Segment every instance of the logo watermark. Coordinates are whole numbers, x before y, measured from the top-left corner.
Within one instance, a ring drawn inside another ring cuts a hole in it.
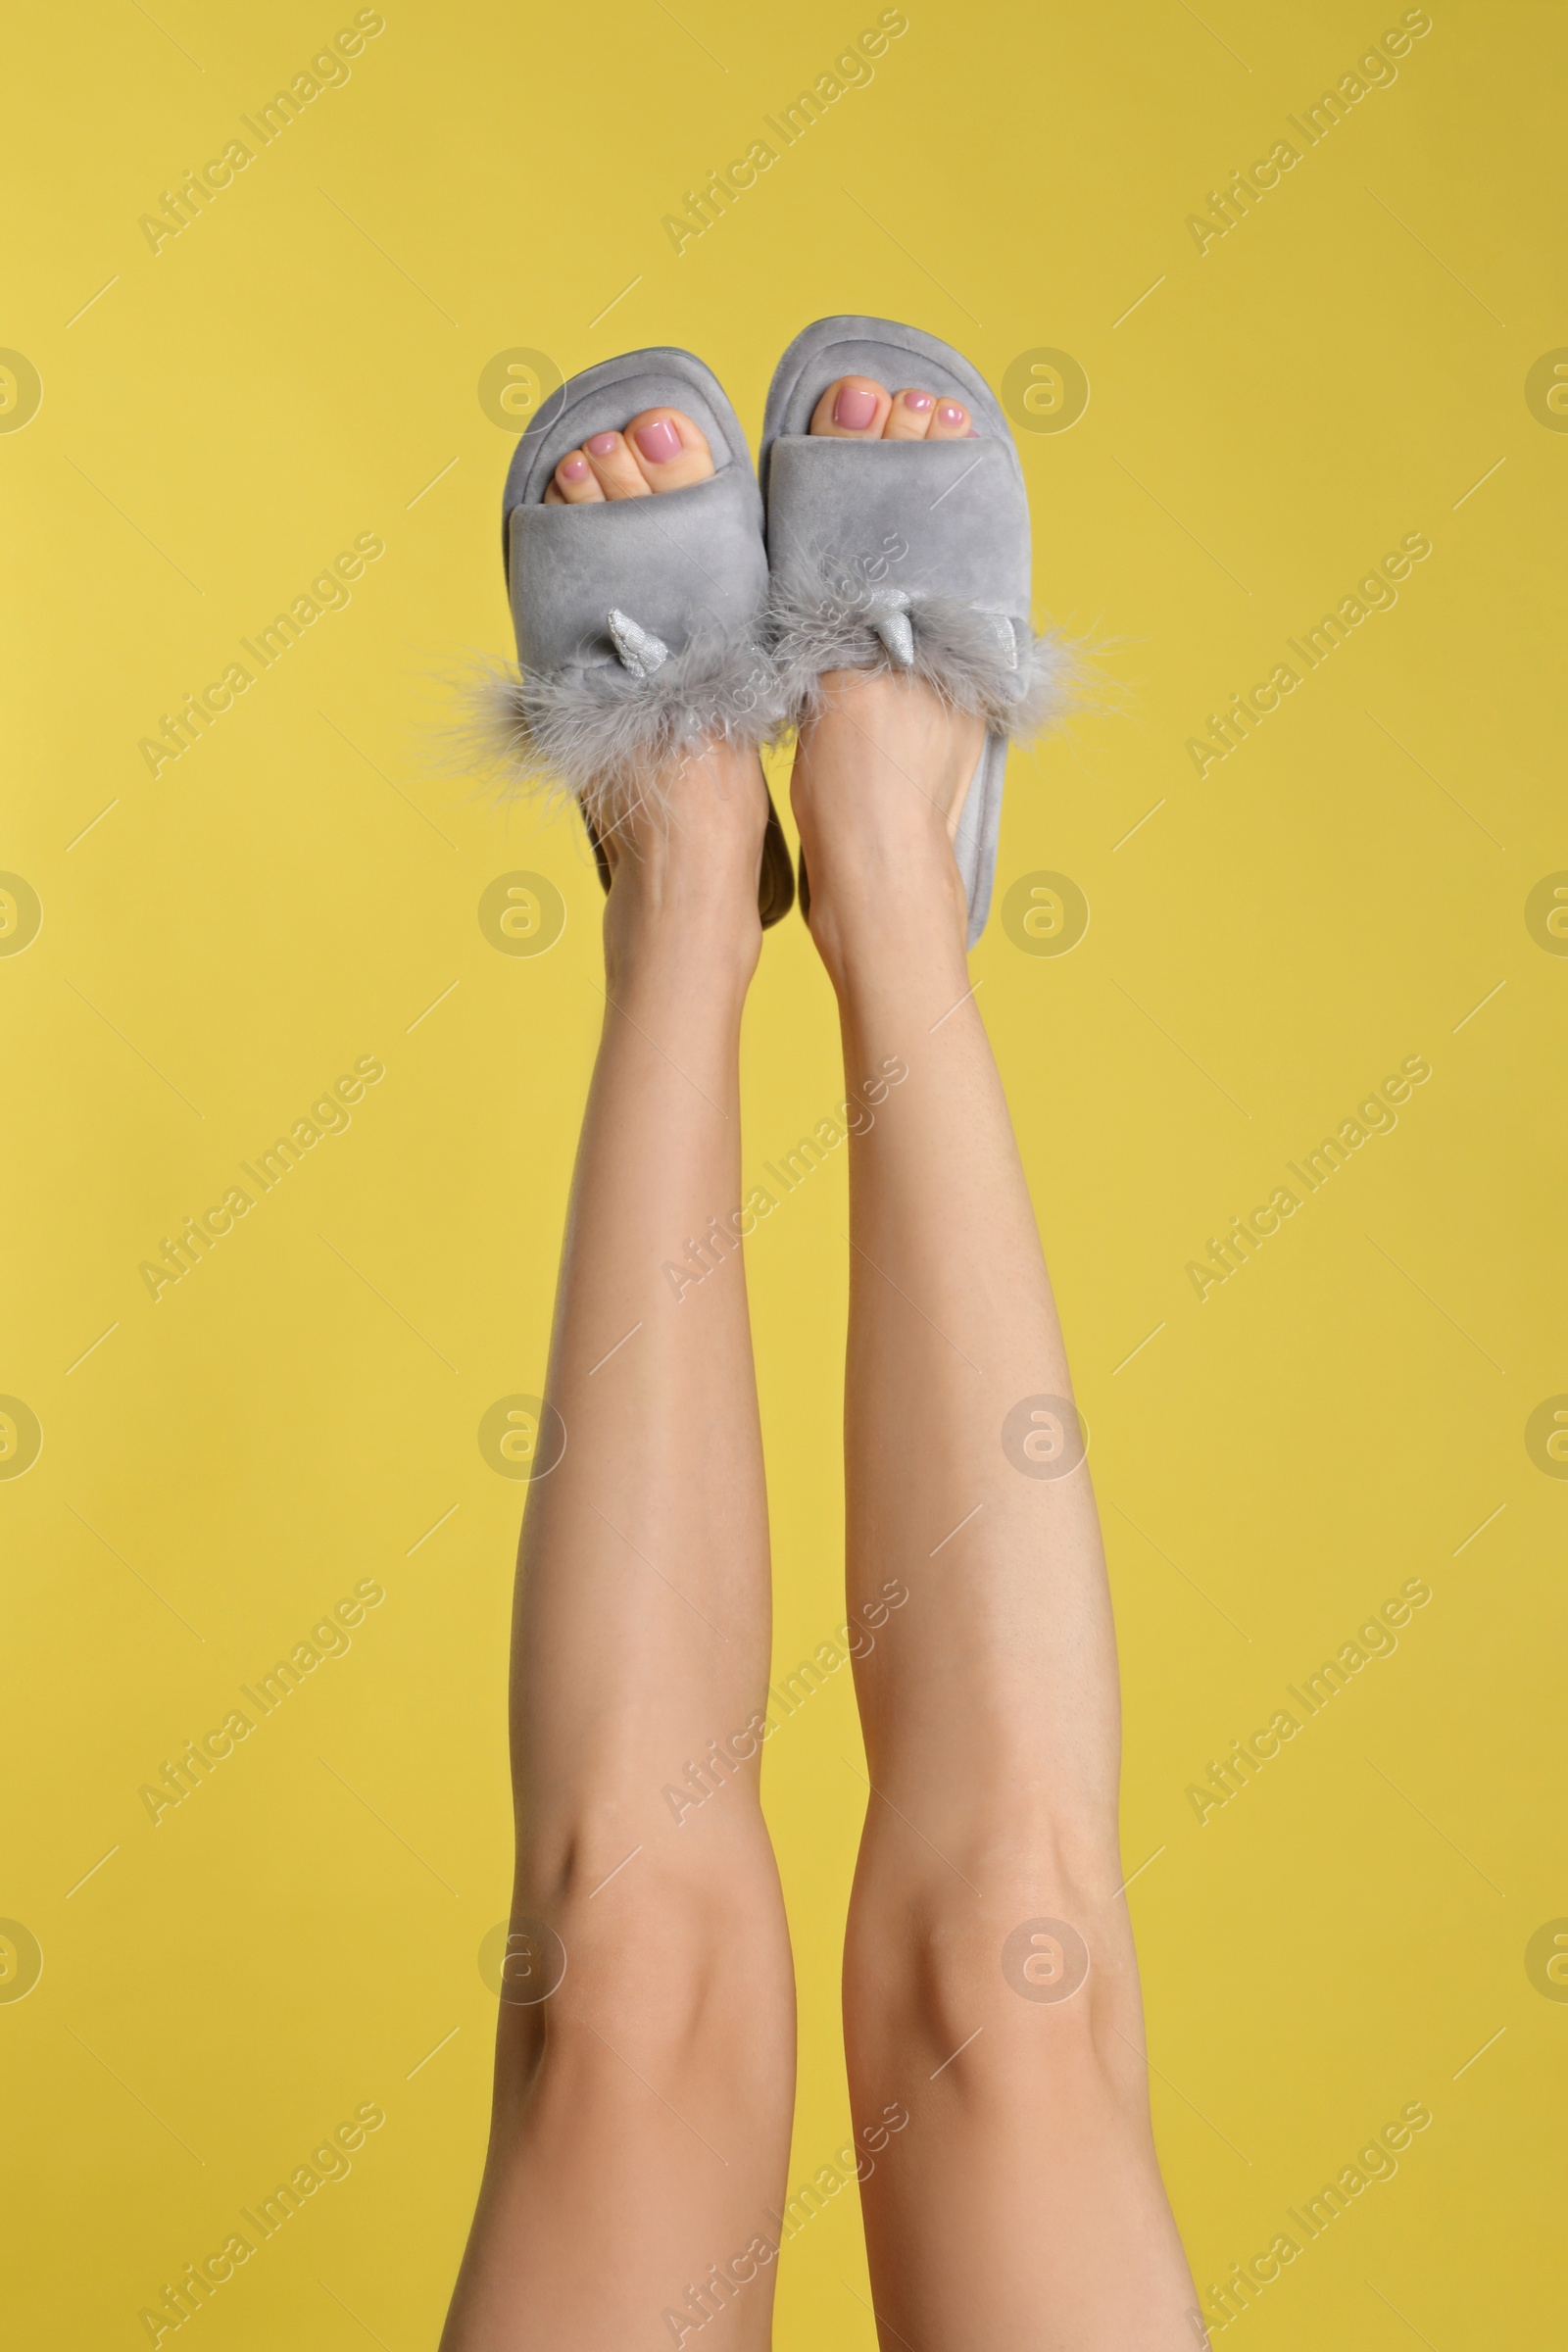
[[[0,1479],[13,1479],[24,1475],[37,1460],[42,1448],[43,1431],[37,1415],[25,1401],[14,1396],[0,1396]]]
[[[1070,353],[1051,347],[1035,347],[1016,355],[1004,373],[1001,388],[1002,404],[1016,426],[1035,434],[1056,433],[1069,429],[1084,416],[1090,401],[1090,381],[1082,366]]]
[[[176,761],[205,735],[266,670],[270,669],[327,612],[343,610],[353,601],[349,583],[357,581],[386,551],[379,534],[367,529],[265,628],[258,631],[258,643],[242,636],[239,642],[255,668],[238,660],[230,662],[220,678],[196,694],[184,694],[177,712],[160,714],[159,736],[143,735],[137,746],[151,774],[156,778],[164,765]]]
[[[531,957],[547,953],[561,939],[566,924],[566,905],[560,891],[548,876],[520,868],[496,877],[485,889],[477,904],[479,929],[492,947],[511,956]]]
[[[1542,877],[1530,892],[1525,905],[1525,926],[1538,946],[1552,955],[1568,956],[1568,870],[1559,870]],[[0,876],[0,887],[9,878]],[[0,952],[5,952],[4,943],[0,940]]]
[[[258,1153],[258,1163],[238,1162],[247,1183],[231,1185],[221,1200],[196,1216],[186,1214],[178,1235],[162,1237],[159,1257],[141,1260],[138,1270],[154,1302],[197,1267],[269,1192],[272,1192],[325,1136],[345,1133],[352,1123],[351,1108],[365,1098],[367,1088],[379,1084],[386,1074],[384,1065],[375,1055],[361,1055],[350,1073],[339,1077],[270,1148]]]
[[[1034,2003],[1058,2003],[1071,1999],[1086,1982],[1090,1972],[1090,1953],[1084,1937],[1072,1924],[1053,1917],[1026,1920],[1013,1929],[1002,1947],[1001,1966],[1004,1979],[1018,1996]]]
[[[489,420],[510,433],[521,434],[564,380],[561,369],[550,356],[533,348],[517,347],[496,353],[482,370],[477,383],[478,404]]]
[[[1568,2001],[1568,1918],[1558,1918],[1544,1923],[1531,1937],[1526,1947],[1525,1966],[1527,1976],[1534,1988],[1545,1998],[1556,2002]],[[0,1923],[0,1934],[4,1933],[5,1923]]]
[[[1556,1395],[1544,1399],[1530,1415],[1525,1432],[1526,1450],[1536,1467],[1552,1479],[1568,1479],[1568,1395]]]
[[[761,119],[770,136],[755,137],[744,154],[721,171],[710,170],[700,187],[687,189],[683,199],[684,212],[663,215],[662,224],[677,255],[718,223],[746,192],[850,90],[868,86],[874,76],[874,64],[909,27],[909,19],[897,7],[883,10],[874,28],[866,30],[788,105]]]
[[[238,118],[250,139],[235,136],[198,172],[187,168],[177,189],[165,189],[160,194],[161,213],[143,213],[137,223],[154,255],[197,220],[250,164],[288,129],[314,100],[327,89],[344,86],[352,76],[350,61],[385,29],[385,19],[374,9],[362,9],[350,27],[343,28],[266,104],[257,108],[258,121],[244,114]]]
[[[1550,431],[1568,432],[1568,347],[1560,347],[1542,354],[1527,373],[1524,389],[1526,406],[1536,420]],[[15,355],[0,354],[0,364]]]
[[[37,1984],[42,1974],[43,1954],[37,1938],[25,1925],[14,1919],[0,1919],[0,2003],[11,2003],[24,1999]]]
[[[1007,890],[1002,908],[1003,929],[1018,950],[1035,956],[1057,956],[1071,952],[1085,936],[1090,922],[1090,905],[1080,886],[1068,875],[1043,869],[1021,875]]]
[[[1410,1100],[1414,1086],[1424,1085],[1433,1073],[1431,1063],[1421,1054],[1405,1056],[1397,1073],[1387,1078],[1314,1150],[1302,1153],[1304,1165],[1295,1160],[1284,1163],[1300,1191],[1288,1184],[1277,1184],[1268,1201],[1244,1218],[1232,1215],[1226,1235],[1208,1237],[1208,1259],[1187,1261],[1185,1270],[1200,1300],[1244,1269],[1266,1241],[1277,1235],[1312,1195],[1320,1191],[1375,1134],[1390,1134],[1398,1123],[1396,1107]]]
[[[42,924],[42,906],[36,891],[24,877],[9,871],[0,871],[0,956],[23,953],[37,936]]]
[[[1392,1597],[1303,1682],[1304,1687],[1285,1686],[1295,1706],[1278,1706],[1268,1724],[1244,1740],[1233,1740],[1225,1760],[1209,1759],[1207,1783],[1188,1785],[1185,1793],[1200,1824],[1205,1824],[1211,1813],[1230,1804],[1309,1722],[1329,1705],[1372,1660],[1391,1657],[1398,1647],[1397,1633],[1409,1625],[1414,1611],[1428,1606],[1434,1590],[1421,1578],[1405,1580],[1398,1594]]]
[[[1266,158],[1253,163],[1249,172],[1232,170],[1227,187],[1208,191],[1209,215],[1188,214],[1185,223],[1201,257],[1210,244],[1237,227],[1311,148],[1320,144],[1374,88],[1392,88],[1399,71],[1395,61],[1408,56],[1414,42],[1433,30],[1433,21],[1422,8],[1406,9],[1399,27],[1385,32],[1315,103],[1303,108],[1304,121],[1292,114],[1285,119],[1303,143],[1299,149],[1288,138],[1277,139]]]
[[[515,1394],[499,1398],[484,1414],[478,1426],[478,1448],[489,1467],[505,1479],[529,1482],[546,1477],[559,1465],[566,1446],[565,1424],[556,1407],[537,1396]]]
[[[1070,1476],[1084,1460],[1088,1449],[1087,1426],[1071,1398],[1042,1393],[1022,1398],[1012,1406],[1004,1421],[1001,1434],[1002,1450],[1020,1474],[1036,1480],[1056,1480]]]
[[[387,2117],[378,2103],[366,2100],[316,2148],[256,2209],[239,2208],[244,2228],[231,2230],[221,2247],[199,2264],[187,2262],[177,2282],[164,2284],[159,2304],[137,2313],[148,2340],[154,2345],[200,2314],[220,2287],[326,2183],[344,2180],[353,2170],[350,2158],[365,2146],[367,2134],[382,2129]]]
[[[22,430],[29,423],[41,406],[43,389],[38,370],[24,355],[13,349],[0,349],[0,433]]]
[[[1433,551],[1433,543],[1423,531],[1413,530],[1403,535],[1397,550],[1386,556],[1311,628],[1302,631],[1304,643],[1292,636],[1285,641],[1301,667],[1285,661],[1277,662],[1266,680],[1254,685],[1249,695],[1232,693],[1226,710],[1207,714],[1208,736],[1190,735],[1185,747],[1200,778],[1208,766],[1229,758],[1311,672],[1319,668],[1375,611],[1391,611],[1399,599],[1396,583],[1408,578],[1414,564],[1426,561]]]
[[[567,1967],[567,1953],[560,1936],[545,1919],[532,1915],[514,1915],[491,1928],[481,1942],[477,1955],[480,1977],[490,1991],[508,2006],[535,2006],[552,1996],[564,1979]]]

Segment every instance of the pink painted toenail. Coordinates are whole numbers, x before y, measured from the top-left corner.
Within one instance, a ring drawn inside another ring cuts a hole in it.
[[[913,391],[904,394],[904,404],[906,409],[921,413],[933,408],[934,396],[926,392]]]
[[[614,450],[618,437],[612,430],[591,436],[584,445],[592,455],[600,457],[607,456]]]
[[[945,402],[937,409],[938,419],[947,426],[956,426],[965,421],[965,412],[961,406],[951,402]]]
[[[639,450],[646,459],[655,464],[668,463],[682,454],[682,446],[679,434],[673,424],[667,419],[657,419],[636,431],[635,437]]]
[[[563,463],[559,470],[563,479],[574,482],[580,481],[587,476],[589,469],[586,460],[580,457],[574,457]]]
[[[833,422],[852,430],[862,430],[871,423],[877,413],[878,401],[875,393],[846,384],[837,393],[833,411]]]

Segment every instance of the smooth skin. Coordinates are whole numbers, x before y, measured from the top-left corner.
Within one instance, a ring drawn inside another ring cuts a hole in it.
[[[791,796],[812,880],[810,927],[839,1001],[848,1087],[893,1056],[908,1070],[850,1147],[852,1279],[846,1403],[848,1608],[861,1608],[896,1575],[910,1594],[855,1670],[872,1787],[847,1931],[843,2004],[854,2124],[879,2151],[860,2185],[881,2352],[1188,2352],[1205,2339],[1150,2132],[1142,2013],[1116,1832],[1120,1710],[1111,1610],[1088,1466],[1041,1478],[1003,1451],[1003,1422],[1024,1398],[1071,1396],[1064,1348],[1002,1086],[970,989],[954,836],[982,730],[903,678],[845,672],[798,748]],[[736,1250],[677,1298],[661,1269],[738,1201],[740,1011],[761,947],[755,897],[767,803],[757,760],[718,746],[667,783],[668,824],[634,812],[610,844],[604,1025],[573,1184],[548,1386],[568,1443],[529,1494],[519,1563],[513,1668],[513,1754],[517,1826],[514,1995],[501,2003],[490,2152],[441,2352],[624,2352],[664,2343],[762,2352],[769,2343],[794,2086],[794,1986],[781,1894],[757,1790],[771,1631],[765,1499],[744,1273]],[[707,477],[711,460],[689,418],[659,409],[564,457],[547,496],[568,504],[650,494]],[[827,389],[811,428],[843,437],[963,437],[973,429],[961,404],[849,377]],[[1064,1999],[1072,1945],[1038,1922],[1067,1923],[1089,1952],[1088,1977]],[[877,2129],[893,2105],[909,2119],[895,2138]]]

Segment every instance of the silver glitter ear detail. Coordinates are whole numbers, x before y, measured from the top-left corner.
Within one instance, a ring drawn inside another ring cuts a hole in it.
[[[983,616],[991,625],[996,636],[1009,671],[1017,671],[1019,664],[1016,630],[1009,616],[1004,613],[986,612]]]
[[[914,659],[912,626],[908,614],[910,599],[903,590],[885,591],[875,599],[870,615],[871,626],[894,661],[903,668],[912,667]]]
[[[647,678],[668,659],[669,649],[662,641],[616,609],[612,609],[607,615],[608,629],[622,666],[636,677]]]

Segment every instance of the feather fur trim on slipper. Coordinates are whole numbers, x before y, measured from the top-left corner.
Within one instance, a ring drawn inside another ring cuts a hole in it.
[[[507,797],[556,791],[574,799],[601,832],[614,823],[632,802],[658,807],[661,781],[704,744],[717,739],[741,747],[760,746],[782,730],[786,710],[772,660],[752,643],[700,639],[674,653],[640,631],[632,638],[619,614],[628,643],[639,649],[638,669],[612,662],[566,668],[551,677],[525,672],[511,664],[488,662],[464,685],[456,750],[467,765],[493,774]]]
[[[1026,743],[1062,716],[1072,697],[1076,658],[1065,643],[952,598],[891,590],[826,563],[813,569],[796,569],[774,579],[769,600],[769,644],[786,706],[797,725],[817,714],[825,704],[824,674],[839,669],[881,669],[920,678],[954,709],[983,716],[990,731]]]

